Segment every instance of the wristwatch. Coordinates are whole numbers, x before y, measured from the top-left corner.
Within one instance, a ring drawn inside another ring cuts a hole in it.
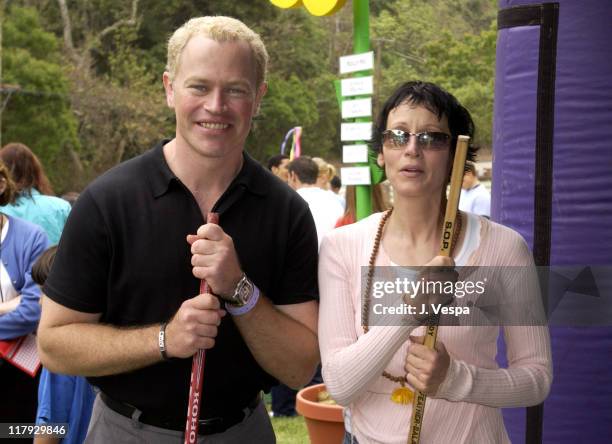
[[[242,277],[238,283],[234,292],[230,299],[227,300],[227,303],[235,307],[241,307],[247,304],[253,295],[255,288],[254,284],[247,278],[245,273],[243,273]]]

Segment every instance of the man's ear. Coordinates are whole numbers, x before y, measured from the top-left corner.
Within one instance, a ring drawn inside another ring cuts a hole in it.
[[[163,83],[166,95],[167,105],[168,107],[173,108],[174,108],[174,91],[172,82],[170,78],[170,73],[166,71],[163,74]]]
[[[259,87],[256,93],[255,103],[254,116],[257,116],[260,112],[261,103],[268,89],[268,86],[266,82],[262,82],[262,83]]]
[[[384,169],[385,165],[384,161],[384,157],[382,153],[383,152],[379,152],[377,156],[377,163],[380,168]]]
[[[295,172],[289,171],[288,172],[288,180],[287,182],[291,188],[296,189],[296,187],[298,184],[297,176]]]

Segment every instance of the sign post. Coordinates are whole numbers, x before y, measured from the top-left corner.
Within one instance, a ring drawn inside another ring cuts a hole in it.
[[[353,143],[343,145],[343,162],[354,166],[341,168],[349,172],[341,171],[342,181],[345,185],[356,185],[356,219],[361,220],[372,213],[370,186],[380,180],[381,172],[375,172],[375,167],[369,164],[371,160],[366,149],[363,157],[365,143],[371,139],[372,119],[372,106],[374,57],[370,49],[369,22],[369,0],[353,0],[353,55],[340,57],[340,74],[355,73],[352,78],[348,78],[336,83],[338,99],[342,110],[342,117],[345,121],[341,125],[341,141]],[[286,9],[304,6],[310,14],[317,16],[332,15],[343,7],[347,0],[269,0],[275,6]],[[364,167],[369,169],[369,175],[364,173]]]
[[[353,21],[354,25],[353,34],[353,50],[355,54],[361,54],[370,52],[369,21],[369,0],[353,0]],[[356,219],[359,220],[364,218],[372,213],[370,185],[356,185]],[[356,122],[364,122],[371,121],[371,111],[369,117],[361,117],[355,118]],[[373,69],[373,55],[371,52],[372,63],[369,69]],[[371,139],[371,133],[367,140]],[[365,166],[368,164],[366,159]]]

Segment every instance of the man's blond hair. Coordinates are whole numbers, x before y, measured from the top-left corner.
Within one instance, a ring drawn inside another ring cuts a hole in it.
[[[192,36],[203,35],[218,42],[226,42],[245,41],[249,46],[256,61],[256,86],[259,87],[266,79],[267,66],[269,57],[264,44],[259,35],[248,27],[242,22],[234,18],[223,16],[205,16],[191,19],[175,31],[168,41],[167,62],[166,70],[168,71],[171,80],[173,80],[179,67],[180,55]]]

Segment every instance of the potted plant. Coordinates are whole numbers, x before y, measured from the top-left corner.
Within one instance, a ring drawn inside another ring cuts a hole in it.
[[[319,384],[304,388],[298,392],[296,399],[296,409],[305,419],[311,443],[314,444],[341,444],[343,440],[344,432],[343,407],[327,402],[318,402],[320,392],[325,392],[325,384]]]

